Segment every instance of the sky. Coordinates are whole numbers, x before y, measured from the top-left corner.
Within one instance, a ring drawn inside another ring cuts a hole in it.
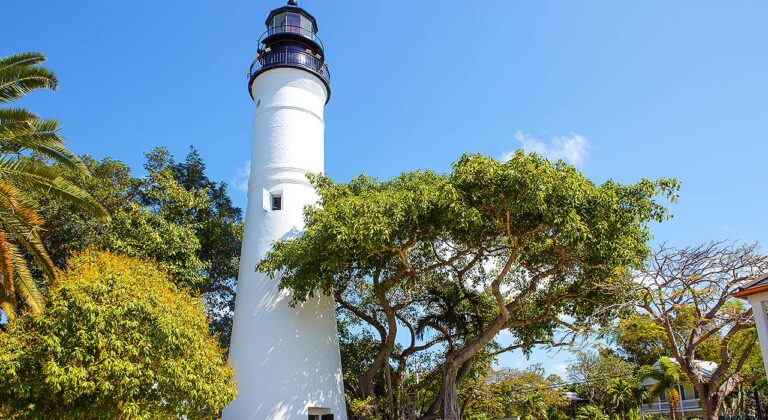
[[[362,172],[383,178],[424,167],[443,172],[464,152],[478,152],[501,159],[520,147],[571,162],[595,181],[634,182],[642,178],[676,177],[682,184],[679,202],[670,207],[675,219],[652,227],[655,241],[681,246],[722,239],[762,241],[768,233],[768,201],[765,160],[768,155],[768,59],[764,46],[768,37],[768,2],[760,1],[529,1],[404,0],[374,1],[306,0],[299,3],[317,18],[332,76],[332,97],[326,109],[326,172],[337,181],[345,181]],[[282,0],[220,1],[180,0],[117,2],[3,0],[4,22],[0,29],[0,56],[28,50],[44,52],[61,83],[57,93],[37,92],[20,103],[42,116],[59,118],[68,147],[76,153],[122,160],[142,174],[143,153],[157,146],[165,146],[179,159],[194,145],[206,161],[211,178],[231,184],[234,203],[245,208],[244,178],[250,153],[252,106],[245,79],[269,10],[284,5]],[[539,361],[551,372],[561,373],[570,356],[536,351],[529,362],[516,353],[503,356],[501,363],[515,368]]]

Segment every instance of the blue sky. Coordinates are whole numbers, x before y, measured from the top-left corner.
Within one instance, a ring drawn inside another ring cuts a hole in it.
[[[629,183],[644,177],[677,177],[682,183],[680,202],[672,207],[676,219],[653,228],[656,240],[684,246],[714,239],[763,240],[768,232],[765,158],[768,154],[768,56],[764,53],[768,32],[768,2],[666,1],[621,2],[609,1],[356,1],[306,0],[300,4],[316,16],[331,68],[333,95],[326,112],[326,171],[339,182],[362,172],[385,178],[417,167],[445,171],[462,152],[479,152],[498,157],[523,146],[575,162],[595,182],[610,178]],[[241,1],[31,2],[24,0],[4,0],[3,11],[9,17],[0,28],[0,55],[29,50],[44,52],[61,80],[58,93],[36,93],[22,104],[43,116],[60,118],[69,146],[74,152],[121,159],[139,170],[145,151],[162,144],[181,158],[192,144],[199,149],[215,179],[236,184],[250,154],[252,103],[247,93],[246,76],[267,13],[283,1]],[[556,372],[568,357],[562,352],[551,361],[540,351],[532,358]],[[501,362],[513,366],[525,364],[518,355],[508,355]],[[233,188],[235,202],[245,207],[245,193]]]

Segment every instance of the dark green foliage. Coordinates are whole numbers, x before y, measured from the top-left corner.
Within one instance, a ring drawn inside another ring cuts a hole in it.
[[[64,268],[71,253],[94,247],[130,256],[153,260],[169,273],[177,284],[202,294],[207,303],[212,332],[219,334],[223,345],[228,347],[243,225],[240,209],[233,206],[227,194],[226,184],[213,182],[205,174],[205,164],[193,148],[184,162],[175,162],[165,149],[159,148],[147,154],[146,176],[139,178],[132,175],[130,168],[121,162],[107,158],[100,162],[88,157],[84,160],[93,177],[78,182],[98,200],[112,215],[111,221],[103,221],[79,211],[71,205],[51,200],[41,200],[41,215],[46,221],[46,229],[42,236],[56,265]]]
[[[500,351],[520,348],[529,352],[536,344],[555,342],[559,331],[580,332],[615,318],[614,304],[627,298],[628,272],[641,266],[648,253],[649,222],[661,222],[670,216],[658,200],[660,195],[674,200],[677,187],[676,180],[643,181],[627,186],[610,181],[596,186],[570,165],[519,152],[503,163],[481,155],[465,155],[455,163],[449,175],[417,170],[383,182],[363,175],[346,184],[337,184],[325,177],[311,178],[320,196],[320,205],[306,209],[306,232],[295,240],[278,242],[256,269],[273,274],[282,272],[280,287],[292,290],[295,301],[303,301],[314,294],[334,292],[337,302],[361,318],[362,313],[375,314],[376,319],[364,320],[382,332],[380,351],[393,352],[395,347],[387,343],[398,324],[414,314],[424,314],[420,332],[447,345],[443,363],[442,415],[446,420],[459,418],[456,385],[472,359],[493,344],[498,332],[507,329],[515,339],[513,345]],[[387,370],[384,363],[373,368]]]

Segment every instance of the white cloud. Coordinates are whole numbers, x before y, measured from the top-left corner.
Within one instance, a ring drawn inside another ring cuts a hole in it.
[[[249,177],[250,175],[251,162],[249,159],[242,168],[237,169],[236,174],[232,181],[232,184],[234,188],[247,194]]]
[[[575,134],[554,138],[548,142],[540,140],[528,135],[519,130],[515,135],[516,140],[522,144],[522,149],[528,152],[534,152],[551,160],[562,160],[579,167],[584,161],[588,154],[589,143],[587,139],[581,135]],[[502,160],[509,160],[513,155],[515,151],[503,153]]]

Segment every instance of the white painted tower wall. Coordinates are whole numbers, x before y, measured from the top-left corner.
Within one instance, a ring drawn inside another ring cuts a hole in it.
[[[332,297],[323,296],[312,300],[297,308],[289,307],[290,295],[277,289],[279,279],[269,279],[265,274],[255,272],[255,267],[270,249],[274,240],[291,237],[303,230],[303,207],[317,201],[316,193],[305,177],[308,172],[319,173],[324,171],[324,108],[328,94],[325,84],[314,74],[294,68],[273,68],[259,75],[250,86],[255,105],[251,169],[248,187],[248,204],[240,267],[230,354],[232,365],[235,369],[239,396],[224,412],[224,419],[267,419],[306,420],[309,414],[334,414],[336,420],[346,420],[346,414],[334,303]],[[273,211],[264,190],[282,196],[282,209]]]

